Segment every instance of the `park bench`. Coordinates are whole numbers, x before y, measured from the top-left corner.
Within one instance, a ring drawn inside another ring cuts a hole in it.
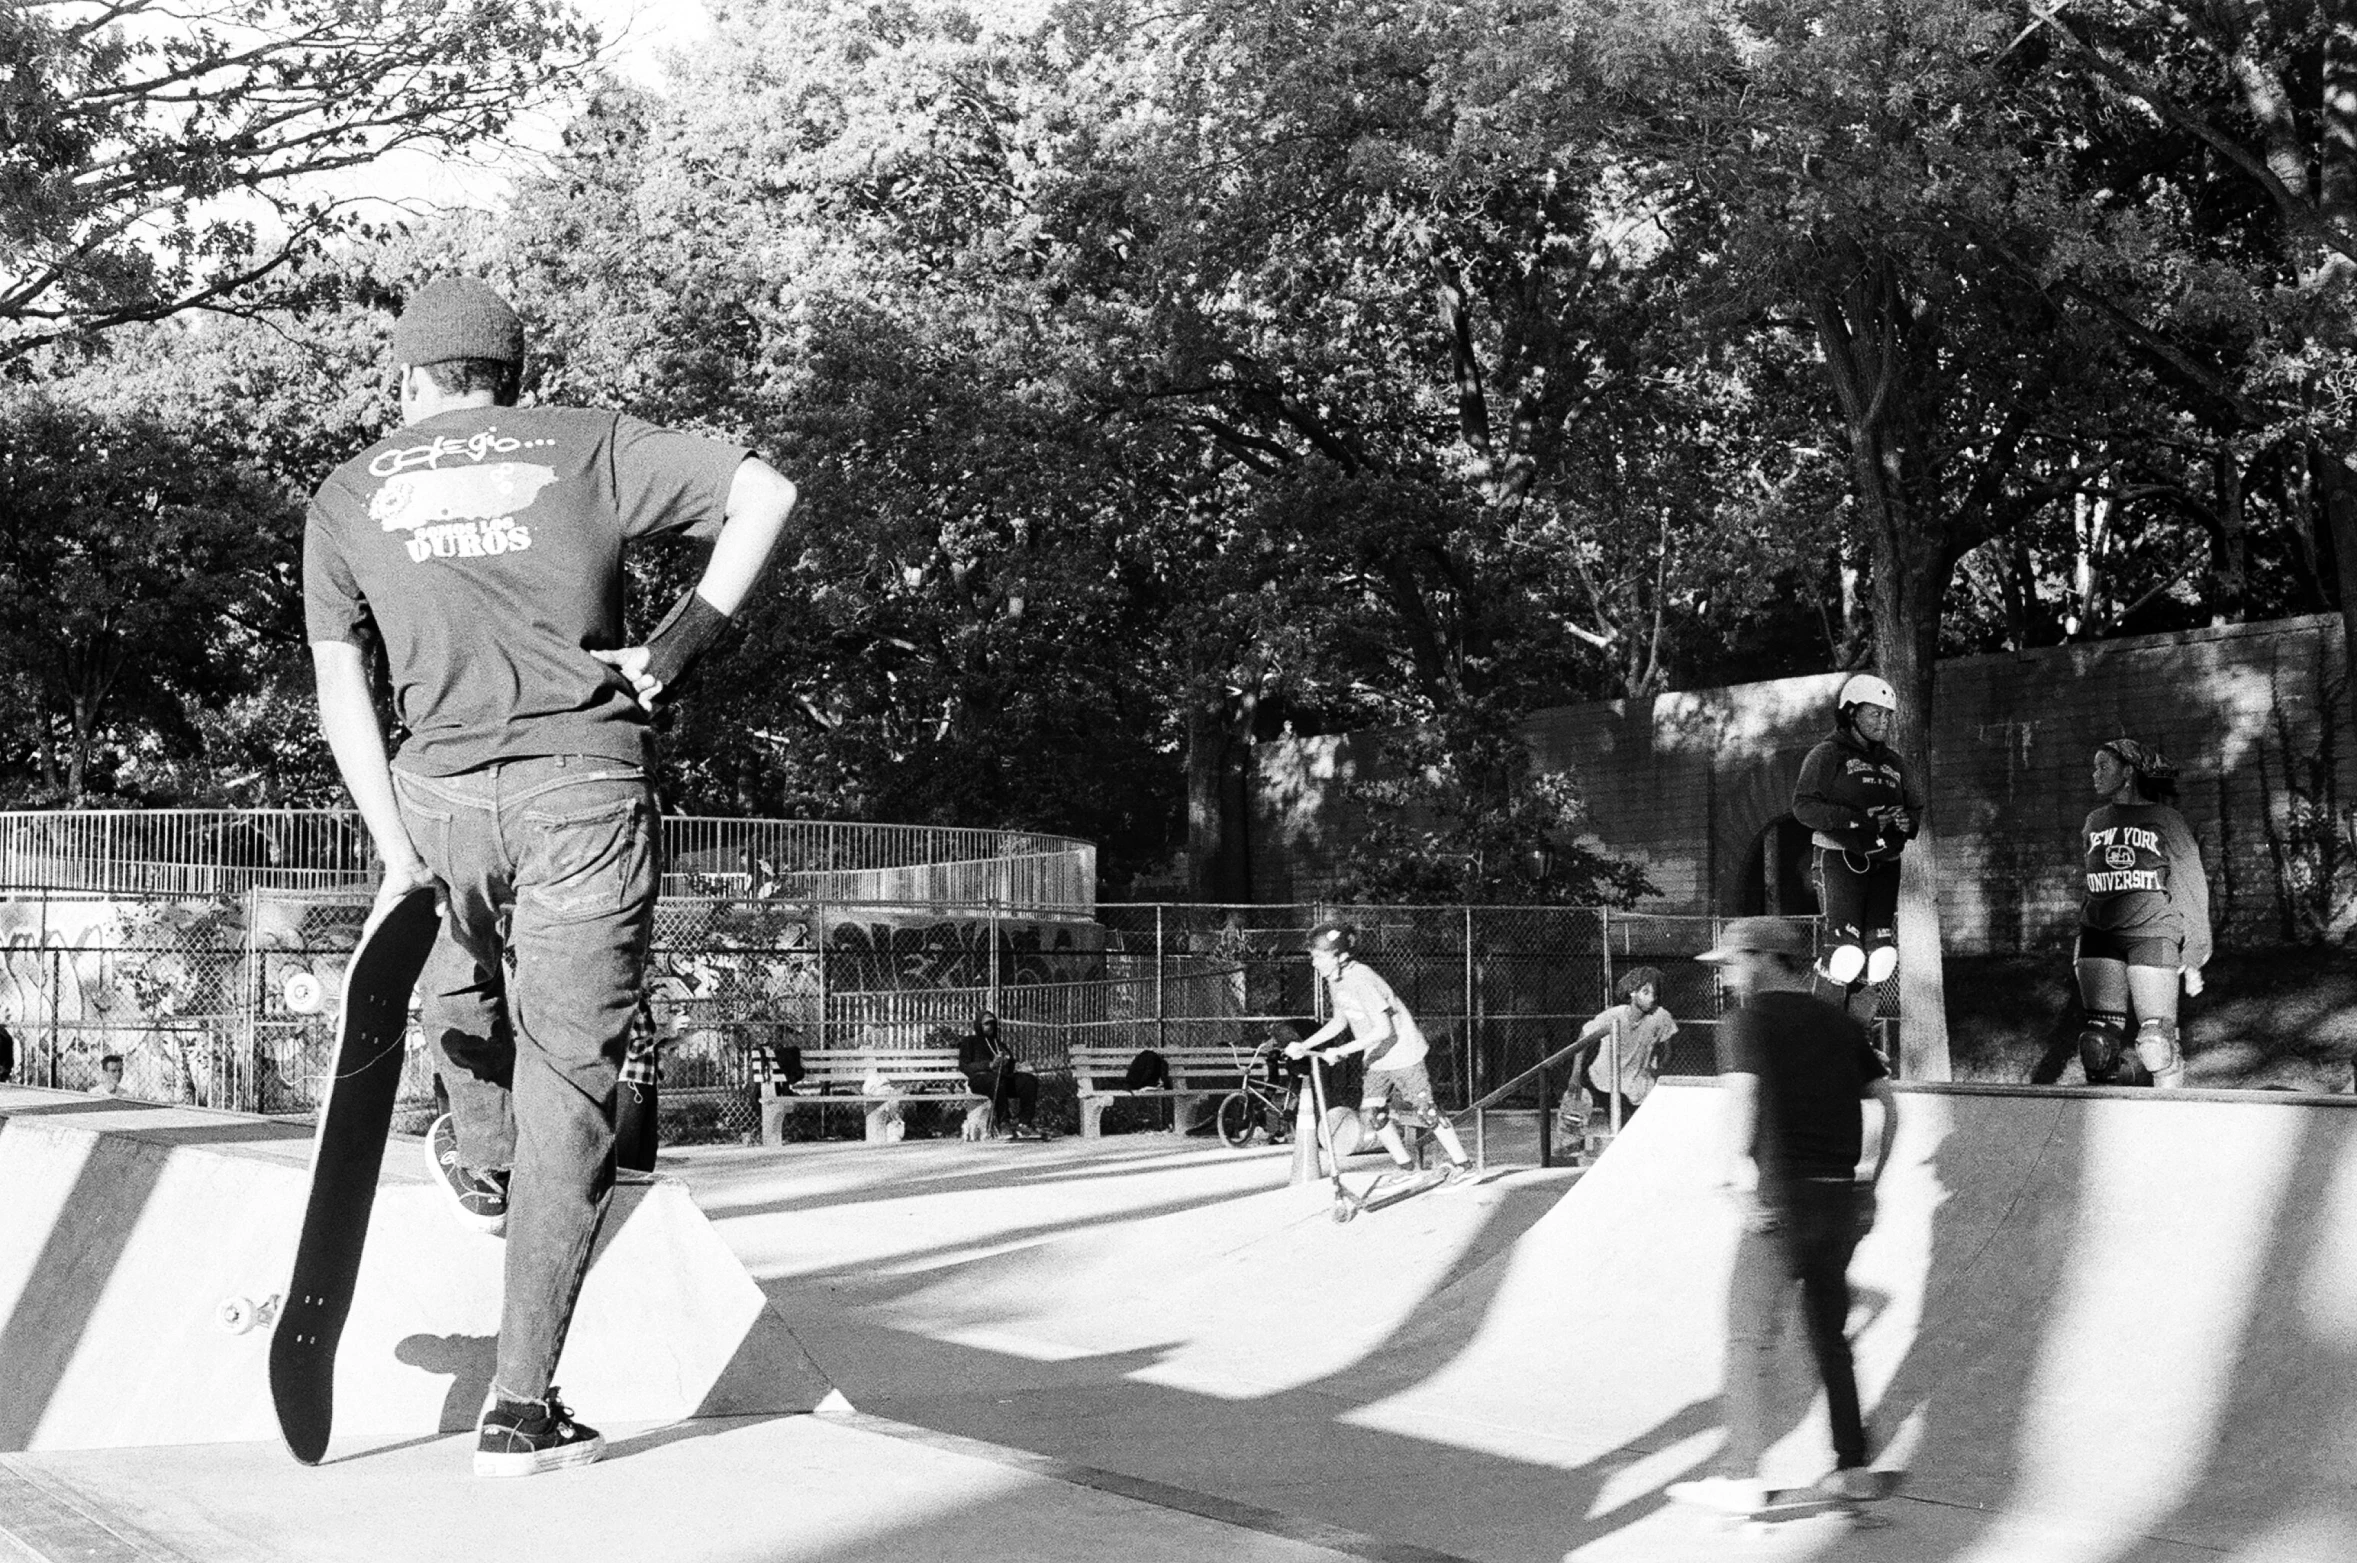
[[[769,1057],[757,1051],[753,1060],[754,1087],[760,1104],[763,1143],[780,1143],[784,1113],[799,1107],[866,1105],[866,1139],[879,1143],[889,1138],[888,1126],[902,1104],[912,1101],[975,1106],[988,1100],[974,1093],[958,1065],[958,1050],[953,1047],[856,1047],[804,1050],[801,1054],[803,1077],[790,1087],[777,1077]],[[892,1089],[883,1093],[869,1090],[869,1082],[878,1077]]]
[[[1071,1050],[1070,1061],[1081,1112],[1081,1131],[1084,1138],[1100,1137],[1102,1114],[1115,1099],[1166,1099],[1174,1102],[1174,1128],[1186,1128],[1186,1121],[1177,1116],[1176,1103],[1215,1100],[1241,1087],[1245,1057],[1228,1046],[1177,1046],[1156,1049],[1168,1064],[1170,1085],[1133,1091],[1124,1089],[1121,1083],[1138,1051],[1135,1047],[1080,1047]]]

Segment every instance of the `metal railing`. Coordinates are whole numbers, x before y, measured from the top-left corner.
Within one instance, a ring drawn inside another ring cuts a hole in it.
[[[1040,833],[872,823],[675,816],[663,820],[666,889],[678,893],[722,891],[747,896],[1016,906],[1088,914],[1095,904],[1096,848],[1090,842]],[[57,889],[139,894],[222,895],[261,889],[323,891],[370,883],[380,872],[372,844],[356,812],[342,810],[248,809],[236,810],[0,811],[0,889]]]

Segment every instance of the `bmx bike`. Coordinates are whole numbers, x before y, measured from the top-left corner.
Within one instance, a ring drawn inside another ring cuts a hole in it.
[[[1298,1078],[1285,1071],[1281,1049],[1274,1041],[1262,1043],[1240,1067],[1241,1088],[1222,1097],[1216,1108],[1215,1121],[1221,1140],[1232,1149],[1246,1149],[1257,1132],[1269,1145],[1283,1142],[1293,1131],[1300,1090]]]

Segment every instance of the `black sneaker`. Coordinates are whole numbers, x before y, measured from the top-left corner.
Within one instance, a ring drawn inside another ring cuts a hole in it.
[[[546,1401],[520,1401],[498,1397],[478,1420],[478,1443],[472,1470],[477,1477],[522,1477],[594,1463],[603,1454],[604,1438],[594,1429],[575,1422],[552,1385]]]
[[[461,1163],[453,1115],[445,1113],[434,1120],[425,1139],[425,1150],[436,1185],[445,1193],[456,1219],[471,1230],[498,1236],[503,1235],[507,1211],[506,1173],[473,1174]]]

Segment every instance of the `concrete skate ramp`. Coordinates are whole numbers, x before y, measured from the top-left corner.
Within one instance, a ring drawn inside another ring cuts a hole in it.
[[[0,1450],[60,1449],[277,1439],[266,1383],[267,1327],[234,1333],[221,1321],[224,1303],[261,1301],[285,1289],[307,1186],[309,1131],[260,1119],[0,1086]],[[618,1187],[593,1256],[558,1378],[569,1400],[617,1423],[811,1409],[829,1386],[679,1184],[656,1179]],[[471,1426],[492,1375],[504,1244],[455,1225],[428,1180],[416,1140],[390,1146],[354,1307],[338,1358],[336,1434],[423,1435]]]
[[[2281,1559],[2357,1557],[2357,1111],[2335,1098],[1920,1088],[1902,1092],[1902,1132],[1877,1228],[1858,1252],[1853,1335],[1876,1436],[1913,1474],[1910,1496],[1983,1512],[1954,1558],[2111,1559],[2163,1542]],[[1723,1286],[1735,1235],[1731,1208],[1719,1192],[1718,1095],[1707,1087],[1666,1085],[1592,1172],[1509,1253],[1443,1295],[1369,1368],[1397,1386],[1350,1415],[1355,1424],[1423,1434],[1453,1423],[1468,1447],[1553,1449],[1550,1460],[1598,1475],[1578,1557],[1653,1554],[1614,1524],[1637,1520],[1662,1485],[1702,1466],[1718,1442]],[[1794,1397],[1771,1477],[1812,1479],[1831,1459],[1821,1410]],[[1803,1353],[1787,1339],[1785,1382],[1813,1384]]]

